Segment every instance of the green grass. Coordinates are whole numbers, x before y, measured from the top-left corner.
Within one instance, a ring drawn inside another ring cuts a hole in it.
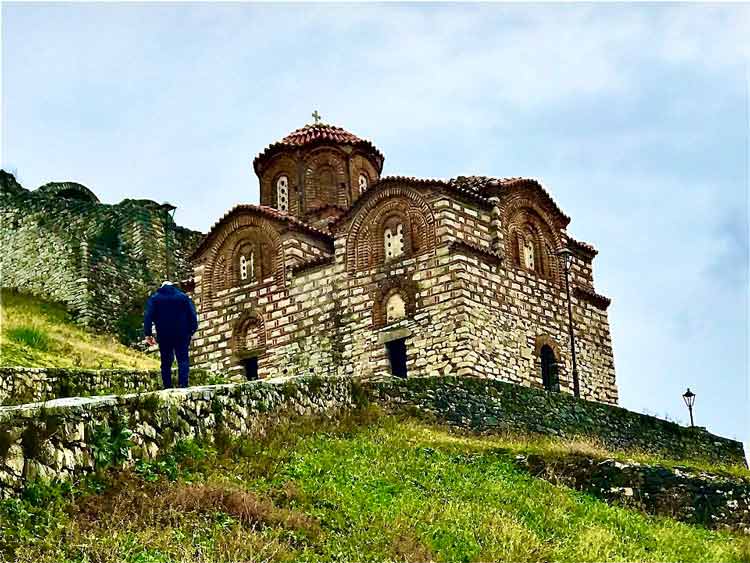
[[[409,419],[376,416],[372,410],[337,422],[306,421],[278,427],[265,438],[234,441],[220,450],[190,442],[182,443],[174,453],[153,462],[140,462],[131,472],[88,481],[76,493],[57,488],[33,487],[24,500],[8,500],[0,502],[0,551],[8,560],[50,562],[95,561],[100,562],[387,561],[750,561],[749,539],[607,505],[590,496],[537,479],[514,468],[514,445],[500,438],[477,437]]]
[[[103,334],[95,334],[75,324],[63,306],[2,288],[0,292],[0,366],[110,368],[154,369],[159,367],[156,360],[120,344],[114,336]]]

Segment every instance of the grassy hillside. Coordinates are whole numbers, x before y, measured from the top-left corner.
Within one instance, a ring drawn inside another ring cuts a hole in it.
[[[158,368],[158,362],[119,343],[113,336],[93,334],[74,324],[63,306],[37,298],[2,289],[0,293],[0,366],[48,367],[121,368],[151,369]]]
[[[25,500],[0,500],[0,552],[9,560],[35,562],[116,562],[364,561],[750,561],[749,539],[609,506],[589,496],[532,477],[516,469],[512,459],[519,442],[460,434],[419,421],[380,417],[369,411],[336,423],[304,422],[277,428],[265,440],[244,440],[214,448],[183,442],[173,454],[154,462],[140,462],[132,472],[87,481],[76,493],[40,487],[28,491]]]

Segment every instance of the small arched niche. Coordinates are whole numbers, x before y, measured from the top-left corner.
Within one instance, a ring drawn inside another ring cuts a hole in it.
[[[387,299],[385,305],[386,323],[391,323],[406,317],[406,303],[405,301],[399,292],[393,292]]]

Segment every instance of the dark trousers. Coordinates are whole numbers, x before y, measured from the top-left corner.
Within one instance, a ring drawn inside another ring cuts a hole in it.
[[[180,387],[187,387],[189,374],[189,360],[188,351],[190,343],[190,338],[176,339],[178,340],[166,339],[159,340],[159,349],[161,361],[161,372],[164,389],[172,388],[172,383],[171,370],[173,362],[176,356],[178,368],[178,381]]]

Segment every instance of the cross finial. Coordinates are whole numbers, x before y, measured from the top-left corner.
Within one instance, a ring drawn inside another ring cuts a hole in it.
[[[312,114],[315,124],[317,124],[321,121],[321,117],[318,111],[316,109]]]

